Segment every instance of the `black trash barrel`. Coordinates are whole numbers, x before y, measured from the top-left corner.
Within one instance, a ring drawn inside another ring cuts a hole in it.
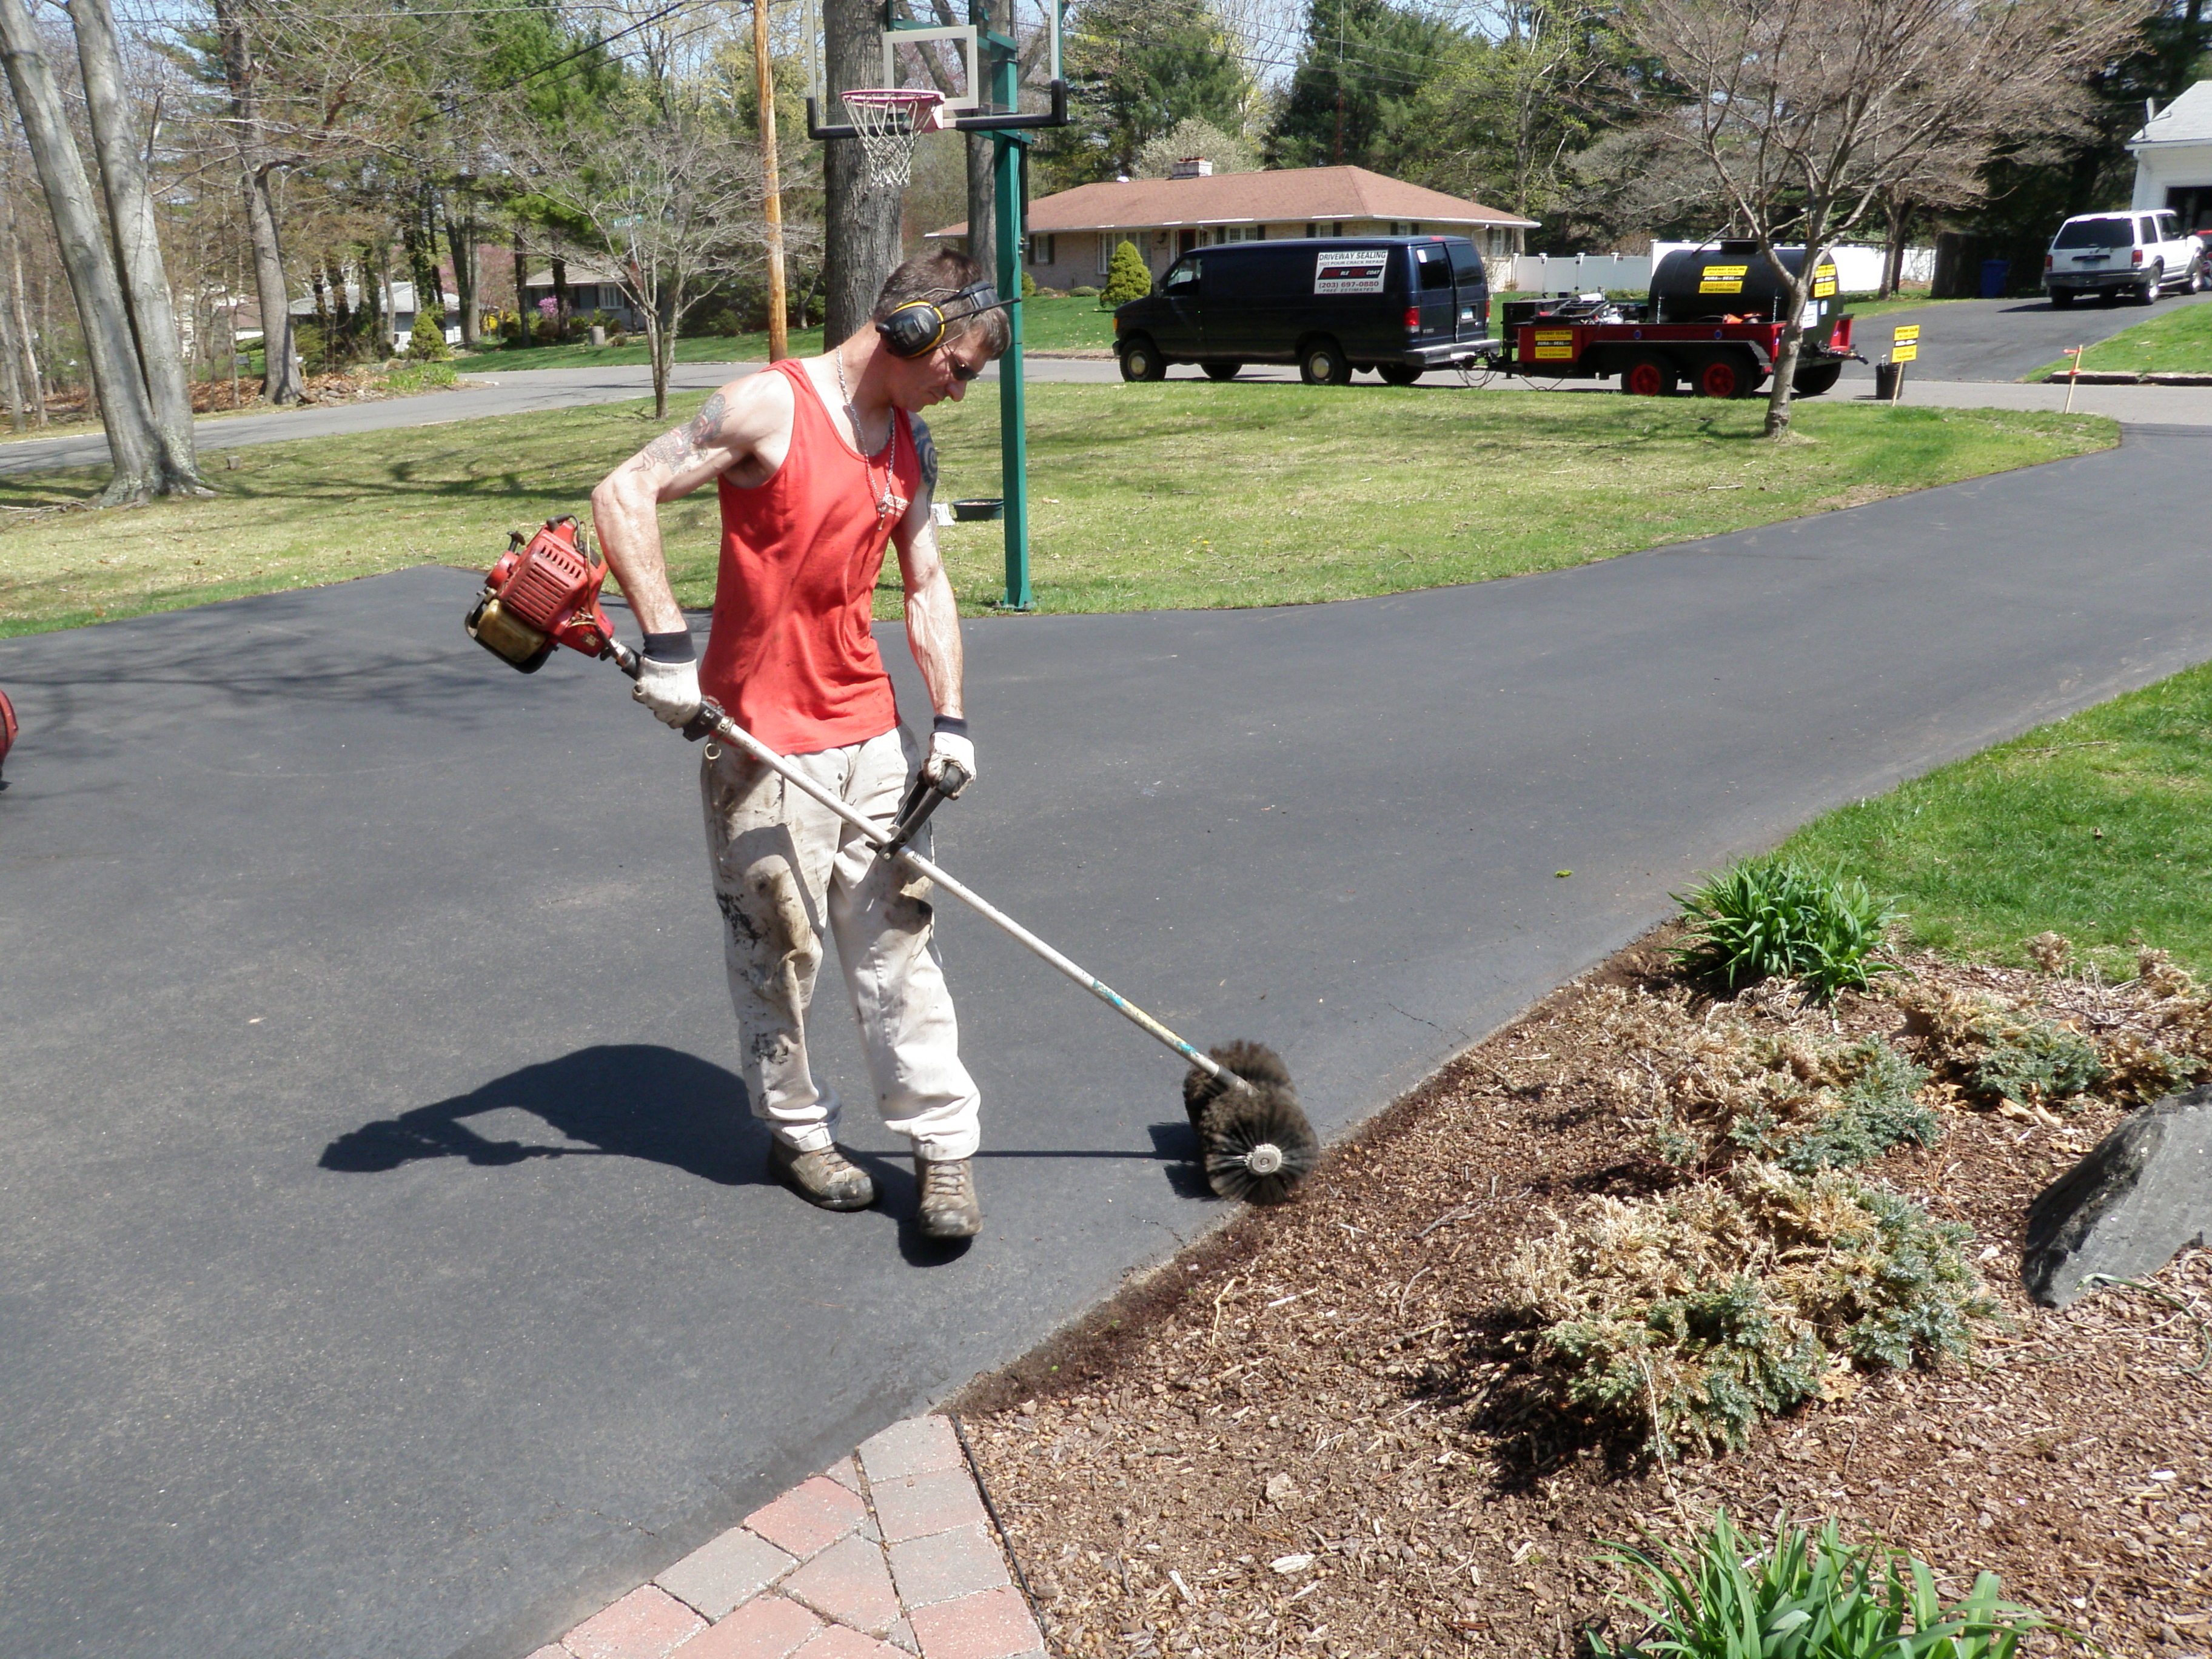
[[[1899,396],[1906,365],[1901,362],[1884,362],[1875,366],[1875,396],[1879,400],[1893,401]]]

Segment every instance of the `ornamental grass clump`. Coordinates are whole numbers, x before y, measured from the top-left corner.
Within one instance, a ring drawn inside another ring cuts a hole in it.
[[[1884,1545],[1848,1546],[1832,1519],[1814,1534],[1782,1519],[1771,1540],[1740,1531],[1723,1510],[1686,1548],[1656,1540],[1656,1553],[1617,1544],[1607,1547],[1605,1559],[1628,1570],[1631,1589],[1610,1592],[1610,1599],[1646,1623],[1644,1632],[1618,1649],[1594,1632],[1590,1644],[1598,1659],[1666,1655],[1676,1659],[2011,1659],[2027,1634],[2058,1628],[2030,1608],[2002,1600],[1998,1574],[1982,1571],[1962,1601],[1946,1604],[1928,1563]]]
[[[1825,874],[1786,859],[1764,858],[1741,861],[1675,898],[1691,933],[1689,942],[1674,952],[1678,967],[1693,978],[1709,981],[1732,993],[1777,976],[1796,979],[1823,1001],[1844,989],[1866,989],[1874,977],[1894,969],[1873,956],[1895,913],[1857,879]]]
[[[1529,1327],[1525,1348],[1543,1393],[1603,1434],[1629,1436],[1656,1454],[1741,1447],[1757,1422],[1812,1399],[1841,1399],[1855,1389],[1858,1369],[1907,1366],[1966,1354],[1979,1322],[1995,1318],[1996,1306],[1964,1251],[1972,1230],[1934,1221],[1914,1203],[1832,1170],[1802,1177],[1773,1164],[1747,1159],[1724,1175],[1639,1201],[1601,1196],[1587,1216],[1522,1246],[1507,1267],[1508,1297]]]

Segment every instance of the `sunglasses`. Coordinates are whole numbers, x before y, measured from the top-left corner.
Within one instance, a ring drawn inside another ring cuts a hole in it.
[[[955,380],[963,383],[971,382],[980,377],[982,368],[953,362],[949,366]]]

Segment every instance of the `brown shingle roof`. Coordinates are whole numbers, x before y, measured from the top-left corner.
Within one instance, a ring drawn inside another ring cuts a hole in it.
[[[1137,180],[1087,185],[1036,199],[1029,206],[1029,229],[1042,233],[1192,225],[1380,218],[1437,224],[1534,227],[1538,222],[1352,166],[1217,174],[1204,178]],[[933,237],[964,236],[965,221],[927,234]]]

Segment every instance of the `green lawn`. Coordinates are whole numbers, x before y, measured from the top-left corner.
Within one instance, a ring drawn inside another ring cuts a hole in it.
[[[1521,392],[1196,382],[1115,384],[1030,387],[1035,585],[1042,609],[1070,612],[1294,603],[1374,594],[1565,566],[2111,446],[2113,422],[2044,413],[1808,404],[1797,415],[1802,440],[1777,447],[1757,438],[1764,404]],[[103,471],[0,479],[0,634],[27,632],[428,562],[486,566],[512,528],[585,505],[592,483],[659,430],[644,402],[239,449],[239,469],[210,471],[220,495],[106,515],[58,511],[96,492]],[[945,498],[998,494],[998,398],[987,393],[934,411]],[[687,603],[707,602],[714,569],[715,497],[706,490],[664,514],[671,568]],[[1001,589],[1000,526],[984,522],[941,532],[963,606],[982,610]],[[685,418],[704,394],[672,398],[672,421]],[[896,614],[898,594],[886,587],[880,613]]]
[[[1949,952],[2023,963],[2022,941],[2051,930],[2097,951],[2113,971],[2131,970],[2133,943],[2144,941],[2170,951],[2199,974],[2212,973],[2212,665],[2205,665],[2046,726],[1869,800],[1829,813],[1794,836],[1784,851],[1863,877],[1875,891],[1898,896],[1913,942]]]
[[[2081,362],[2083,370],[2212,374],[2212,303],[2200,303],[2154,314],[2089,347]],[[2027,379],[2035,381],[2069,368],[2071,361],[2062,358],[2032,373]]]
[[[1037,298],[1028,301],[1024,326],[1025,344],[1036,349],[1111,349],[1112,313],[1100,311],[1095,298]],[[500,369],[529,369],[608,365],[643,365],[650,362],[642,336],[629,336],[620,343],[594,349],[586,343],[516,349],[498,349],[457,357],[463,374]],[[678,337],[674,355],[678,362],[761,362],[768,358],[766,332],[730,336]],[[796,355],[816,355],[823,349],[822,329],[817,327],[790,333],[790,347]]]

